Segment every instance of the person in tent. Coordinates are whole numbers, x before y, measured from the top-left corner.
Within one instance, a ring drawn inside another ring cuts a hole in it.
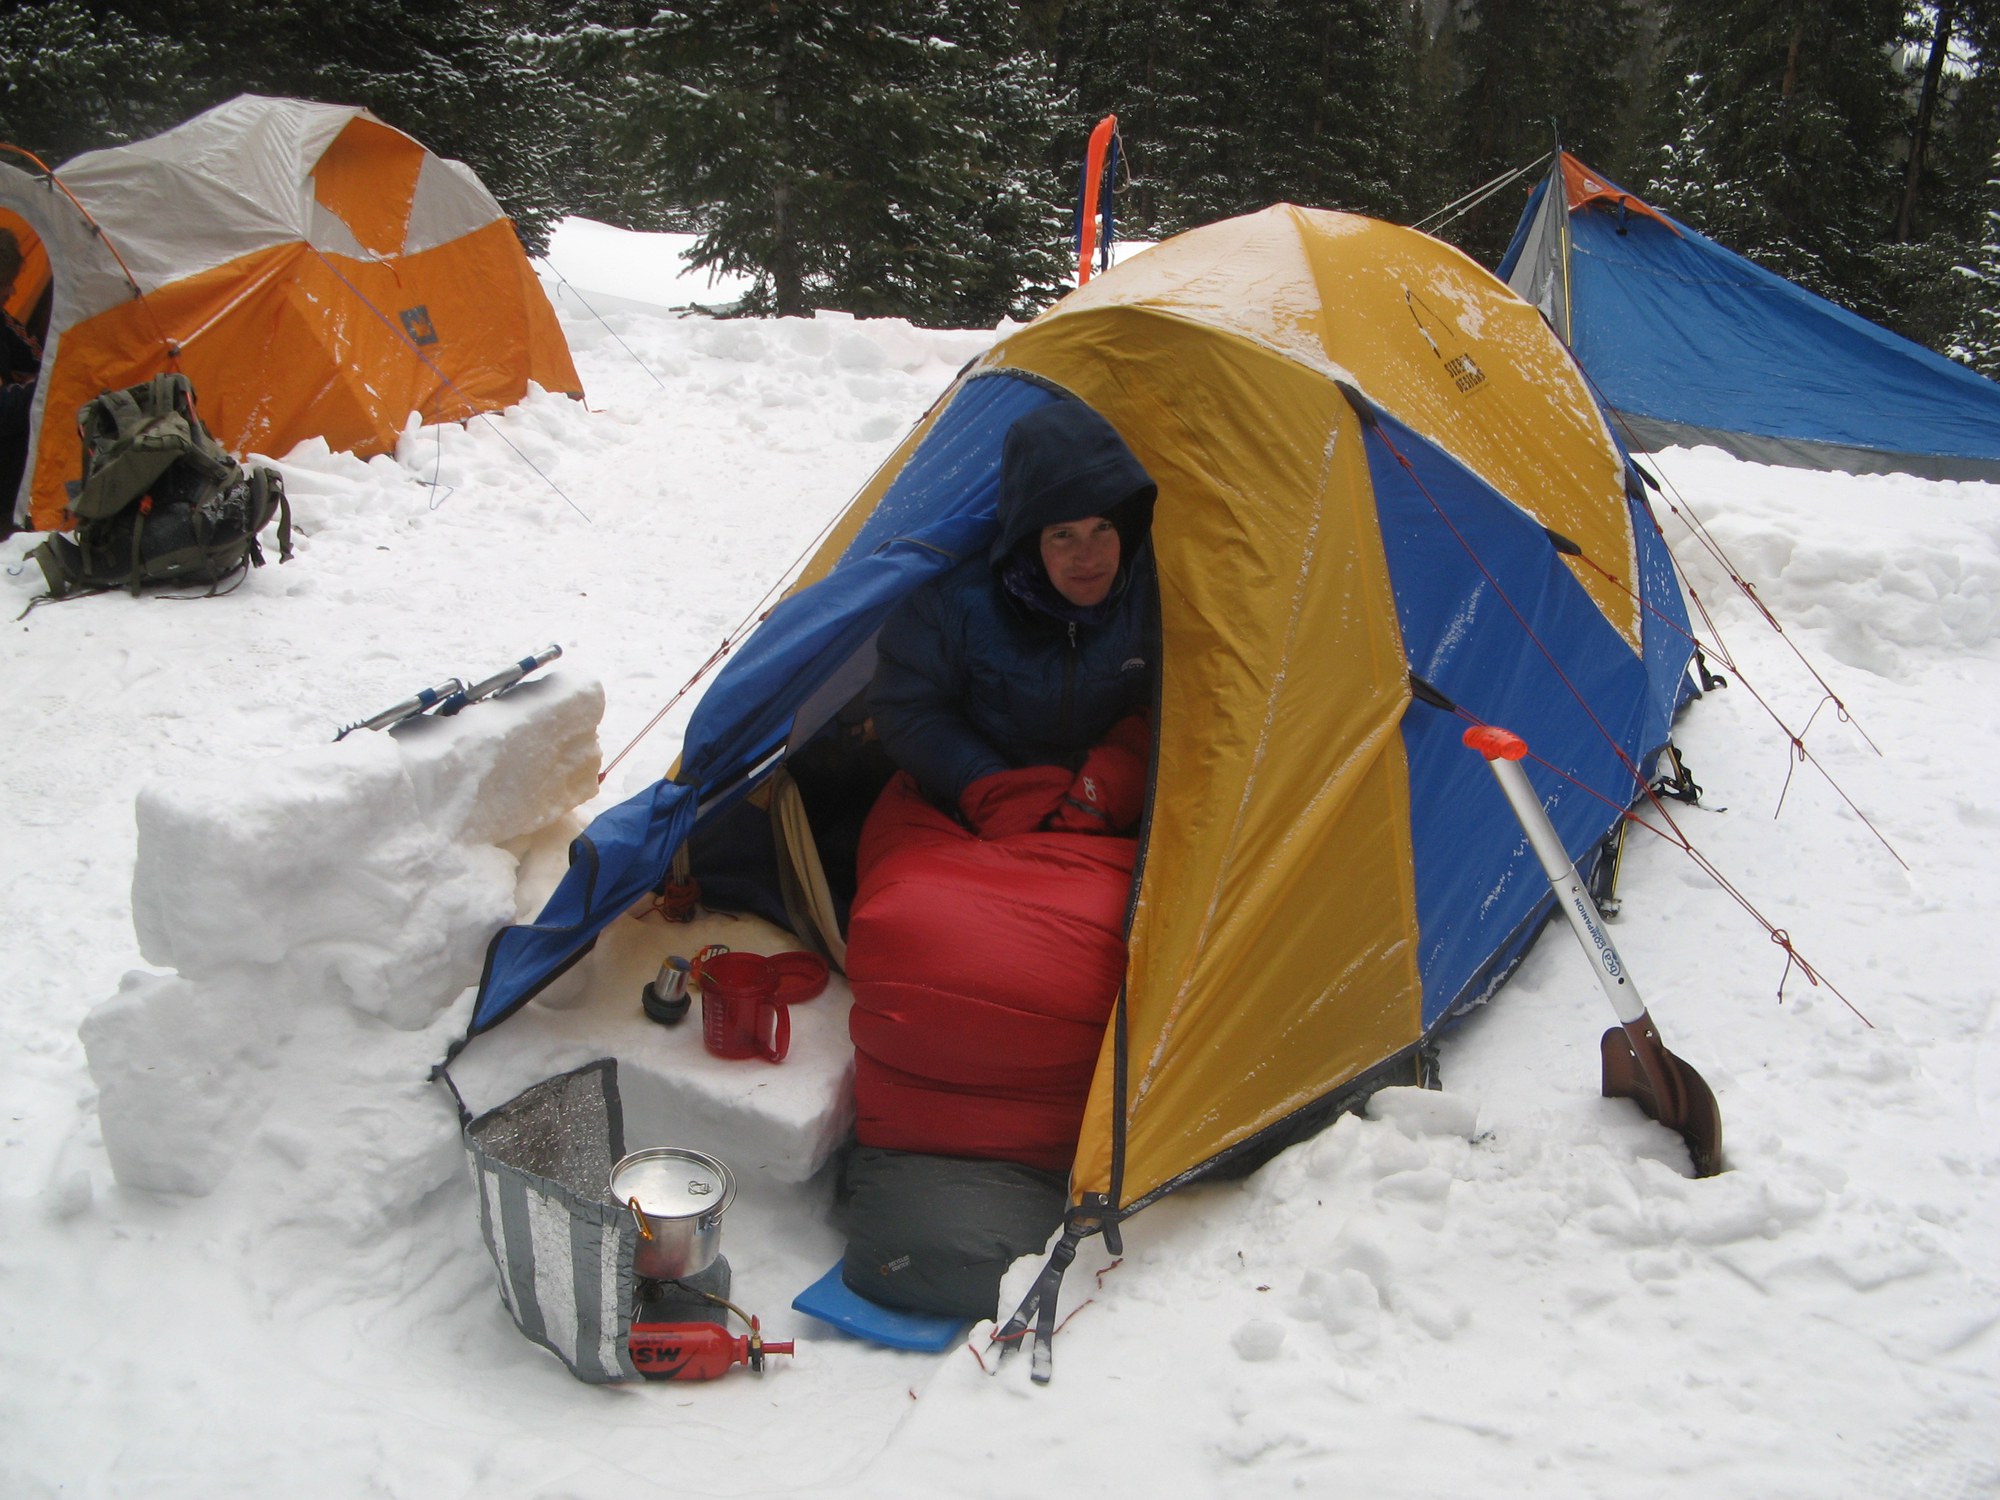
[[[969,560],[910,596],[884,624],[869,705],[876,733],[895,764],[912,776],[926,796],[986,837],[1038,829],[1125,834],[1133,831],[1143,807],[1147,746],[1143,720],[1150,696],[1156,590],[1147,543],[1157,486],[1112,426],[1083,403],[1059,400],[1019,418],[1004,439],[998,534],[986,558]]]
[[[0,228],[0,536],[12,531],[13,503],[22,479],[29,442],[30,409],[41,364],[41,344],[5,309],[24,261],[19,243],[12,231]]]
[[[906,598],[883,626],[868,703],[876,736],[900,770],[875,802],[862,832],[846,951],[855,1060],[856,1147],[844,1164],[835,1214],[849,1241],[841,1276],[850,1290],[892,1307],[957,1316],[993,1316],[1002,1272],[1015,1256],[1039,1249],[1060,1220],[1093,1071],[1126,965],[1126,919],[1146,798],[1158,607],[1149,537],[1156,485],[1111,425],[1079,401],[1058,400],[1018,419],[1004,438],[996,541]]]

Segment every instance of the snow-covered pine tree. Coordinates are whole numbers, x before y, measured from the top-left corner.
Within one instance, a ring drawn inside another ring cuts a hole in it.
[[[1459,88],[1456,29],[1458,17],[1456,5],[1442,0],[1416,0],[1408,6],[1403,53],[1404,112],[1399,131],[1403,174],[1401,190],[1408,220],[1418,222],[1460,196],[1468,187],[1456,151],[1456,101]]]
[[[745,5],[732,0],[672,0],[624,37],[626,111],[619,143],[646,179],[656,210],[685,209],[701,231],[696,263],[757,276],[760,304],[787,316],[826,306],[926,321],[989,322],[1051,285],[1059,226],[1051,183],[1038,193],[1021,166],[1037,160],[1040,122],[1049,116],[1046,75],[1013,55],[1006,15],[972,0],[860,0],[840,6],[794,0]]]
[[[1401,6],[1393,0],[1260,0],[1241,11],[1249,73],[1263,80],[1230,135],[1243,144],[1236,212],[1281,200],[1393,218],[1403,211],[1398,186],[1404,174],[1398,129],[1404,105]]]
[[[556,180],[568,96],[525,40],[545,29],[545,0],[274,0],[257,6],[214,6],[199,0],[47,0],[47,4],[0,8],[0,137],[34,150],[53,165],[77,152],[149,135],[246,90],[363,105],[441,154],[467,160],[512,216],[532,251],[563,207]]]
[[[548,24],[546,0],[270,0],[264,5],[231,10],[205,32],[228,86],[218,96],[246,89],[363,105],[437,153],[465,160],[506,208],[531,253],[539,251],[565,206],[557,178],[566,138],[567,94],[542,57],[536,38]]]
[[[1067,9],[1058,41],[1059,76],[1080,106],[1070,124],[1070,161],[1079,157],[1089,124],[1106,112],[1116,113],[1132,165],[1132,188],[1124,208],[1134,225],[1156,236],[1282,201],[1392,215],[1400,211],[1403,11],[1401,0],[1172,0],[1150,5],[1131,0],[1083,0]]]
[[[851,178],[881,196],[865,219],[872,232],[849,241],[829,287],[834,306],[866,315],[897,315],[936,325],[989,326],[1003,316],[1030,317],[1060,293],[1069,225],[1062,182],[1039,168],[1055,114],[1053,75],[1043,55],[1023,45],[1012,9],[971,0],[909,0],[899,21],[920,46],[906,75],[886,81],[877,106],[900,125],[880,161],[855,156]]]
[[[1939,0],[1913,6],[1907,16],[1907,45],[1902,54],[1908,141],[1899,148],[1896,216],[1889,242],[1874,247],[1874,258],[1891,328],[1940,350],[1954,350],[1974,313],[1974,283],[1958,272],[1976,261],[1986,234],[1992,159],[2000,147],[2000,0]]]
[[[649,175],[638,169],[626,137],[638,131],[632,120],[644,90],[633,75],[637,66],[632,41],[656,9],[644,0],[547,0],[537,24],[519,34],[520,44],[554,75],[564,106],[564,138],[554,170],[566,211],[645,231],[689,229],[689,219],[663,202]]]
[[[1981,248],[1969,264],[1956,268],[1971,286],[1967,314],[1949,353],[1983,374],[2000,380],[2000,155],[1992,159],[1987,196],[1986,226]]]
[[[1670,0],[1665,31],[1664,150],[1649,183],[1634,184],[1695,226],[1793,280],[1871,317],[1886,316],[1871,249],[1886,238],[1896,204],[1897,156],[1904,82],[1892,62],[1904,22],[1902,0],[1771,0],[1752,6],[1737,0]]]
[[[1899,60],[1904,81],[1905,141],[1898,150],[1899,185],[1895,238],[1912,243],[1942,229],[1973,244],[1981,237],[1990,161],[2000,146],[2000,0],[1918,0],[1906,13],[1905,45]]]
[[[1240,93],[1244,80],[1227,77],[1230,6],[1196,0],[1072,0],[1063,10],[1054,50],[1056,76],[1070,107],[1058,130],[1055,161],[1073,195],[1089,131],[1105,114],[1117,114],[1127,176],[1117,206],[1129,231],[1148,237],[1164,237],[1215,215],[1192,206],[1192,185],[1207,171],[1219,148],[1207,100],[1226,91],[1237,90],[1237,108],[1248,107]]]
[[[1624,65],[1646,38],[1634,0],[1458,0],[1452,31],[1459,83],[1454,105],[1457,127],[1453,154],[1464,175],[1455,192],[1462,193],[1548,152],[1559,132],[1563,146],[1619,180],[1626,172],[1625,148],[1630,137],[1631,82]],[[1489,265],[1497,261],[1515,225],[1523,196],[1504,194],[1471,211],[1448,233]]]
[[[33,152],[52,167],[82,151],[120,144],[157,132],[208,102],[198,81],[202,75],[198,50],[177,37],[155,35],[114,9],[69,0],[45,0],[41,4],[0,6],[0,140]]]

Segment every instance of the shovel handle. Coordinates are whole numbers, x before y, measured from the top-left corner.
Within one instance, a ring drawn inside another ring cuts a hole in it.
[[[1604,1095],[1634,1099],[1647,1114],[1679,1132],[1687,1144],[1696,1175],[1707,1177],[1723,1170],[1721,1118],[1711,1090],[1697,1072],[1665,1048],[1631,978],[1604,929],[1602,918],[1519,763],[1528,751],[1520,737],[1495,726],[1479,726],[1465,732],[1464,742],[1485,757],[1548,877],[1556,900],[1590,960],[1621,1025],[1605,1033],[1601,1041]]]
[[[1477,726],[1464,734],[1465,743],[1483,755],[1513,809],[1549,881],[1558,905],[1588,956],[1619,1021],[1628,1028],[1647,1023],[1647,1012],[1633,981],[1605,931],[1603,919],[1519,763],[1526,753],[1526,743],[1510,732],[1493,726]]]

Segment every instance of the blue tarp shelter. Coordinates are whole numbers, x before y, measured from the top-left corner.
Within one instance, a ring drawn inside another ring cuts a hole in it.
[[[1538,307],[1574,353],[1629,447],[1642,450],[1707,444],[1753,460],[1851,472],[1907,472],[1931,478],[2000,480],[2000,385],[1809,292],[1652,208],[1566,153],[1562,154],[1530,200],[1498,273],[1526,300]]]

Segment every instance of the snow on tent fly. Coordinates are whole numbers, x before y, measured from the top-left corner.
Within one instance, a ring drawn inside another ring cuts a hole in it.
[[[1734,253],[1637,199],[1569,154],[1563,152],[1530,198],[1498,273],[1544,314],[1574,353],[1630,446],[1643,449],[1707,444],[1755,461],[1858,473],[1906,472],[1930,478],[2000,480],[2000,384],[1833,304]]]
[[[54,279],[41,379],[31,414],[31,449],[19,496],[5,496],[18,524],[46,531],[63,525],[64,483],[79,471],[76,411],[101,391],[132,386],[168,369],[186,373],[199,393],[203,422],[231,452],[282,453],[311,436],[365,455],[389,451],[411,411],[431,422],[458,420],[521,400],[531,382],[580,397],[582,388],[555,316],[503,211],[468,166],[436,155],[359,108],[244,94],[147,141],[83,154],[50,172],[30,156],[0,163],[0,221],[33,253],[19,294],[36,297]]]
[[[1460,743],[1466,717],[1514,729],[1548,765],[1531,773],[1567,852],[1587,866],[1638,790],[1634,773],[1666,744],[1693,648],[1674,570],[1630,468],[1568,355],[1535,310],[1456,250],[1415,232],[1355,216],[1283,206],[1185,233],[1093,280],[969,366],[853,502],[791,588],[720,671],[693,714],[674,773],[598,817],[573,844],[568,872],[536,920],[494,938],[467,1039],[501,1022],[583,954],[606,925],[665,886],[682,847],[723,826],[788,763],[854,720],[883,619],[906,593],[991,541],[1004,433],[1018,416],[1049,401],[1085,400],[1113,423],[1160,485],[1154,527],[1164,643],[1154,689],[1158,747],[1131,913],[1125,982],[1102,1042],[1071,1172],[1068,1230],[1056,1260],[1163,1195],[1212,1172],[1247,1170],[1386,1084],[1423,1081],[1428,1042],[1446,1021],[1494,992],[1552,910],[1550,886],[1480,758]]]

